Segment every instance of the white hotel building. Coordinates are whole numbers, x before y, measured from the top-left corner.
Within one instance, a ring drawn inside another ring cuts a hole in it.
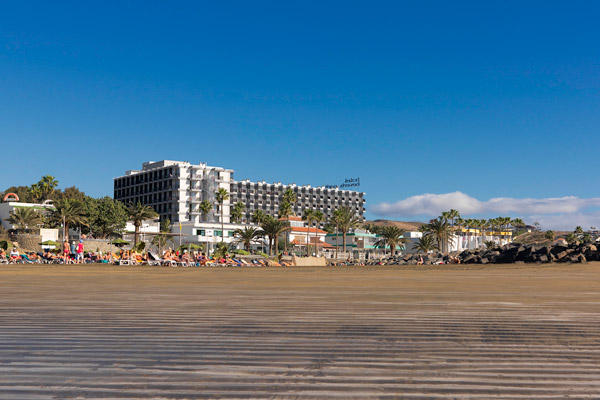
[[[143,164],[141,170],[128,170],[124,176],[114,178],[114,199],[127,203],[138,202],[153,207],[162,220],[169,218],[173,224],[173,232],[178,233],[180,223],[185,242],[216,243],[221,241],[221,214],[220,205],[216,202],[215,193],[220,188],[226,189],[230,194],[230,198],[223,203],[223,217],[225,242],[229,243],[233,241],[233,230],[251,224],[250,216],[254,211],[259,209],[276,218],[283,194],[290,187],[296,195],[297,199],[292,211],[299,216],[306,209],[320,210],[328,219],[336,208],[344,206],[352,209],[362,218],[364,211],[364,193],[336,188],[290,185],[278,183],[269,184],[265,182],[235,181],[233,177],[234,170],[186,162],[165,160],[156,162],[151,161]],[[230,206],[241,201],[245,206],[245,213],[240,224],[233,224],[230,220]],[[204,216],[199,208],[200,203],[207,199],[213,206],[212,212]]]

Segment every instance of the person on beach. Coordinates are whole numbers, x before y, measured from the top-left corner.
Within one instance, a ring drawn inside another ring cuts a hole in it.
[[[84,249],[83,240],[80,239],[80,241],[78,245],[77,244],[76,253],[77,254],[76,261],[78,263],[83,263],[84,261]]]
[[[11,260],[17,260],[21,259],[20,255],[16,247],[13,247],[13,248],[10,253],[10,256]]]
[[[70,247],[68,241],[69,240],[65,240],[63,244],[63,251],[64,263],[67,264],[69,259]]]

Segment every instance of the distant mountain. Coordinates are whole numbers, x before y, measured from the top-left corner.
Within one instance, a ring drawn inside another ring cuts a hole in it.
[[[364,221],[368,224],[372,224],[382,226],[387,226],[392,225],[396,226],[401,229],[408,231],[418,231],[419,227],[426,224],[422,222],[410,221],[396,221],[380,219],[370,221]]]

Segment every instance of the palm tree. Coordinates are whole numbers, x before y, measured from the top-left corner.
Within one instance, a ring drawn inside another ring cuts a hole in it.
[[[159,217],[152,207],[145,205],[138,201],[137,203],[131,203],[128,207],[128,215],[130,220],[133,221],[135,229],[134,240],[134,246],[136,246],[138,242],[140,227],[144,220],[153,219]]]
[[[53,176],[49,175],[44,175],[38,183],[37,185],[40,187],[43,200],[47,200],[54,191],[57,186],[58,186],[58,182]]]
[[[206,221],[208,216],[208,215],[211,211],[213,209],[213,205],[207,200],[203,200],[200,204],[199,206],[200,210],[204,216],[205,218]]]
[[[251,215],[251,218],[252,222],[259,225],[263,222],[267,215],[262,211],[262,210],[258,209]]]
[[[284,193],[282,197],[283,197],[283,202],[288,203],[290,206],[290,214],[293,214],[292,206],[296,203],[297,197],[295,192],[290,188],[288,188]]]
[[[577,226],[574,231],[575,234],[581,235],[583,234],[583,230],[581,226]]]
[[[395,255],[395,251],[399,244],[406,243],[407,240],[403,237],[404,232],[405,231],[395,226],[385,226],[381,228],[379,235],[382,237],[376,244],[378,246],[384,247],[384,250],[386,244],[390,246],[391,254],[393,256]]]
[[[63,239],[68,241],[69,226],[72,224],[77,225],[88,225],[87,214],[85,209],[82,203],[77,201],[66,198],[53,202],[53,209],[50,209],[48,220],[52,223],[63,226]]]
[[[315,210],[311,209],[305,209],[302,218],[307,224],[307,228],[306,249],[306,256],[309,257],[310,255],[310,249],[309,234],[310,228],[315,217]]]
[[[40,185],[38,184],[32,184],[30,188],[29,187],[29,192],[32,198],[33,202],[38,202],[42,200],[43,196],[43,191]]]
[[[318,257],[318,242],[319,244],[318,236],[318,232],[319,224],[320,222],[324,221],[325,217],[323,213],[321,211],[317,210],[313,213],[313,218],[316,224],[315,229],[315,252]]]
[[[254,227],[245,227],[242,229],[237,229],[234,231],[234,235],[236,238],[236,242],[240,242],[244,244],[244,246],[249,253],[251,244],[259,238],[263,236],[263,231]]]
[[[43,224],[43,217],[36,209],[27,207],[14,209],[10,214],[7,220],[10,224],[17,226],[17,231],[27,231],[31,227]]]
[[[448,212],[449,219],[450,218],[452,229],[454,229],[455,220],[459,218],[460,218],[460,214],[458,210],[452,209]]]
[[[221,222],[222,227],[221,231],[221,235],[222,239],[221,242],[224,242],[224,215],[223,217],[224,211],[224,202],[229,199],[229,195],[228,191],[224,188],[219,188],[216,192],[216,197],[215,197],[217,202],[220,206]]]
[[[167,235],[167,233],[171,233],[172,225],[168,218],[161,222],[160,227],[160,234],[154,236],[151,242],[154,245],[158,246],[159,250],[159,255],[163,256],[162,255],[162,249],[170,240],[172,243],[173,239],[170,235]]]
[[[287,202],[289,201],[284,200],[280,205],[278,213],[279,218],[289,221],[289,217],[292,212],[292,208],[291,203]],[[288,247],[288,235],[286,235],[285,238],[285,251],[287,251]],[[290,190],[292,189],[287,189]]]
[[[479,224],[481,239],[481,243],[482,245],[485,241],[485,233],[486,229],[490,227],[490,226],[489,222],[485,219],[481,219],[480,221],[479,219]]]
[[[413,248],[417,253],[420,252],[428,253],[435,250],[439,250],[439,248],[437,244],[436,243],[435,238],[431,235],[425,235],[420,238],[419,238],[418,242],[414,244]]]
[[[245,208],[245,206],[243,202],[237,202],[234,206],[230,214],[231,216],[232,221],[238,223],[241,221]]]
[[[447,221],[442,217],[433,220],[428,224],[426,229],[430,234],[434,236],[441,251],[444,252],[444,249],[449,243],[453,234]]]
[[[264,233],[263,234],[269,238],[269,255],[272,255],[274,246],[276,253],[278,250],[278,239],[281,234],[286,232],[291,229],[288,221],[276,219],[268,215],[262,222],[261,227]]]
[[[355,215],[353,211],[348,207],[339,208],[338,222],[339,228],[342,233],[343,237],[343,251],[346,252],[346,234],[352,229],[359,227],[362,222],[361,218]]]

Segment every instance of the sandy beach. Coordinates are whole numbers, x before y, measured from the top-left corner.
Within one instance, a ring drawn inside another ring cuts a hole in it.
[[[233,398],[319,399],[323,398],[516,399],[600,398],[600,264],[461,266],[308,268],[188,268],[67,265],[0,266],[0,399],[141,399]]]

